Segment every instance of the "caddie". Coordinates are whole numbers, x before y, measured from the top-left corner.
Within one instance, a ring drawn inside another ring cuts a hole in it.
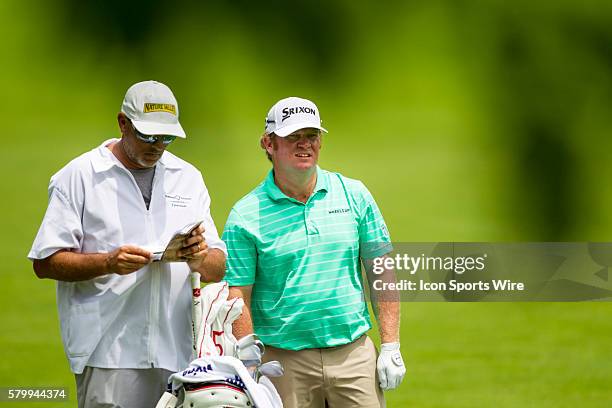
[[[200,272],[204,281],[221,281],[225,271],[226,247],[219,237],[210,213],[211,200],[200,170],[165,150],[176,138],[185,139],[186,135],[179,121],[179,108],[172,91],[160,82],[146,81],[134,84],[128,89],[117,117],[121,138],[106,140],[98,147],[74,159],[52,177],[48,189],[48,208],[28,256],[38,277],[57,280],[57,297],[62,338],[71,369],[76,378],[79,407],[153,407],[164,391],[169,375],[188,365],[191,359],[191,287],[188,277],[191,270]],[[178,252],[181,262],[153,262],[152,250],[164,247],[175,233],[187,224],[204,221],[184,242]]]
[[[222,235],[229,251],[226,279],[230,286],[230,296],[243,297],[246,306],[241,317],[234,322],[234,334],[238,339],[254,331],[266,346],[264,361],[279,360],[286,374],[272,380],[286,407],[381,407],[385,405],[382,391],[397,388],[405,373],[399,345],[399,302],[395,299],[372,298],[382,341],[380,355],[366,333],[371,327],[361,270],[363,261],[368,277],[372,277],[373,259],[387,254],[392,250],[389,234],[380,211],[371,194],[361,182],[321,168],[317,165],[322,142],[322,132],[327,132],[321,125],[319,110],[312,101],[291,97],[280,100],[270,109],[260,143],[272,163],[272,168],[263,182],[233,206]]]

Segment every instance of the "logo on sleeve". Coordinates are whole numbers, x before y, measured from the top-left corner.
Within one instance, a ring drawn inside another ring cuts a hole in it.
[[[388,239],[390,238],[390,236],[389,232],[385,223],[383,223],[381,227],[382,233],[383,231],[383,236]]]

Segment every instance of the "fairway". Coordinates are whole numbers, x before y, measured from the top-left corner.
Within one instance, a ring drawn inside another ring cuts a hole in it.
[[[1,65],[3,130],[0,158],[2,197],[0,201],[0,387],[67,387],[71,401],[64,403],[0,402],[0,408],[76,407],[75,383],[61,344],[54,281],[37,279],[27,256],[47,206],[47,189],[50,177],[74,158],[119,135],[117,117],[125,91],[133,82],[154,79],[170,85],[180,105],[180,120],[188,138],[174,141],[167,149],[201,170],[212,200],[211,213],[220,233],[234,203],[263,181],[271,166],[259,145],[267,109],[278,99],[296,95],[315,101],[328,134],[321,138],[320,167],[362,181],[376,199],[394,243],[460,242],[612,242],[612,56],[612,2],[551,1],[505,2],[394,2],[387,8],[372,2],[300,2],[268,8],[254,2],[191,2],[177,7],[150,0],[119,3],[90,1],[34,2],[0,0],[0,30],[5,40]],[[388,408],[516,408],[612,408],[612,302],[573,303],[402,303],[401,349],[408,373],[399,389],[386,393]],[[599,275],[597,282],[612,290],[612,282]],[[574,269],[590,278],[599,271]],[[371,337],[379,344],[375,328]]]
[[[399,389],[386,393],[389,407],[599,407],[606,407],[612,399],[611,307],[609,302],[584,303],[402,303],[401,337],[402,351],[407,368],[406,378]],[[90,136],[76,145],[58,136],[53,140],[58,153],[52,156],[36,149],[26,185],[15,179],[6,180],[9,190],[18,194],[4,206],[12,216],[4,219],[4,230],[16,231],[10,236],[4,233],[2,241],[3,261],[0,306],[3,329],[0,333],[0,348],[3,352],[0,368],[0,385],[5,386],[43,386],[68,387],[71,403],[0,403],[0,407],[49,407],[76,406],[74,379],[62,350],[55,300],[55,282],[37,279],[26,256],[46,206],[46,187],[49,176],[73,157],[99,143],[101,139]],[[250,153],[251,146],[235,148],[242,159],[231,173],[240,175],[232,186],[225,183],[223,157],[206,148],[204,141],[195,139],[191,143],[176,144],[173,151],[202,168],[213,199],[213,215],[220,229],[232,203],[267,174],[268,165],[263,155]],[[338,157],[344,174],[361,177],[377,197],[393,236],[406,240],[411,237],[409,221],[417,225],[428,222],[428,218],[405,217],[399,197],[384,193],[388,186],[354,163],[349,163],[340,152],[339,142],[330,138],[322,166]],[[12,155],[4,155],[6,168],[28,152],[28,145],[16,144],[10,147]],[[482,228],[477,223],[463,231],[459,238],[481,239]],[[395,177],[400,186],[411,182],[408,174]],[[394,154],[391,146],[380,150],[389,156]],[[439,226],[439,232],[430,232],[421,236],[442,234],[443,227]],[[416,202],[412,205],[415,210],[425,204]],[[492,235],[501,235],[500,230],[492,230]],[[467,212],[466,217],[476,217],[475,213]],[[372,330],[372,336],[377,340],[377,333]]]
[[[386,394],[389,407],[578,407],[607,407],[612,398],[611,306],[609,302],[584,303],[403,303],[401,326],[402,353],[407,367],[407,376],[400,388]],[[50,407],[76,406],[74,379],[62,350],[55,300],[55,282],[37,279],[26,256],[46,206],[46,189],[49,176],[74,156],[97,145],[102,140],[91,135],[75,144],[56,135],[52,141],[58,154],[47,155],[42,148],[31,153],[33,160],[27,173],[28,183],[24,184],[18,179],[6,179],[7,188],[17,194],[4,205],[10,216],[3,219],[4,231],[14,231],[12,235],[2,234],[2,285],[0,291],[0,313],[3,329],[0,333],[0,347],[3,357],[0,361],[0,385],[5,386],[51,386],[69,388],[70,404],[52,403],[0,403],[0,407]],[[231,186],[226,181],[224,162],[229,154],[214,154],[229,149],[220,145],[211,150],[204,141],[195,139],[172,147],[173,151],[202,169],[213,198],[213,215],[220,229],[233,202],[263,178],[269,168],[266,159],[256,151],[252,154],[250,145],[232,148],[240,158],[231,173],[236,176]],[[429,217],[407,217],[400,196],[386,192],[389,186],[356,163],[350,163],[341,152],[340,142],[330,136],[322,167],[338,158],[335,168],[347,175],[360,177],[373,192],[387,220],[392,235],[405,242],[413,235],[411,225],[423,231],[423,225],[431,221]],[[477,222],[457,233],[457,240],[482,239],[486,232],[493,236],[501,236],[504,223],[500,221],[494,230]],[[3,153],[6,169],[13,167],[29,150],[28,145],[15,143],[9,150],[12,154]],[[448,223],[421,234],[420,238],[431,239],[455,225]],[[397,174],[396,185],[405,186],[411,184],[410,174]],[[424,201],[409,204],[415,212],[423,211]],[[380,148],[381,156],[395,154],[392,146]],[[464,213],[465,218],[477,220],[477,208]],[[397,164],[387,163],[387,169]],[[484,182],[474,178],[473,183]]]
[[[386,394],[389,407],[572,407],[606,407],[611,400],[612,356],[610,349],[610,335],[612,328],[609,303],[562,304],[558,303],[405,303],[402,309],[402,351],[407,367],[407,377],[399,389]],[[0,338],[0,348],[4,350],[0,374],[0,384],[8,386],[43,386],[68,387],[71,397],[71,403],[0,403],[0,407],[56,407],[76,406],[74,380],[62,351],[55,307],[54,284],[50,281],[37,281],[28,269],[5,276],[1,296],[2,318],[4,329]],[[14,262],[24,267],[27,262]]]

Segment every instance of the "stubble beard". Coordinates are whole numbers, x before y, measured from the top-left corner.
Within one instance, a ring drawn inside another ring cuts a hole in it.
[[[119,142],[124,153],[129,160],[142,168],[150,168],[154,167],[156,163],[151,164],[147,162],[142,158],[139,158],[129,144],[122,139]]]

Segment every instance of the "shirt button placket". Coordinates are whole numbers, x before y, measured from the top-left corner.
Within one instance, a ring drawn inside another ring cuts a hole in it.
[[[311,207],[310,203],[306,203],[304,211],[305,217],[305,222],[308,236],[309,235],[319,234],[318,233],[318,229],[316,225],[313,220],[310,219],[311,213]]]

